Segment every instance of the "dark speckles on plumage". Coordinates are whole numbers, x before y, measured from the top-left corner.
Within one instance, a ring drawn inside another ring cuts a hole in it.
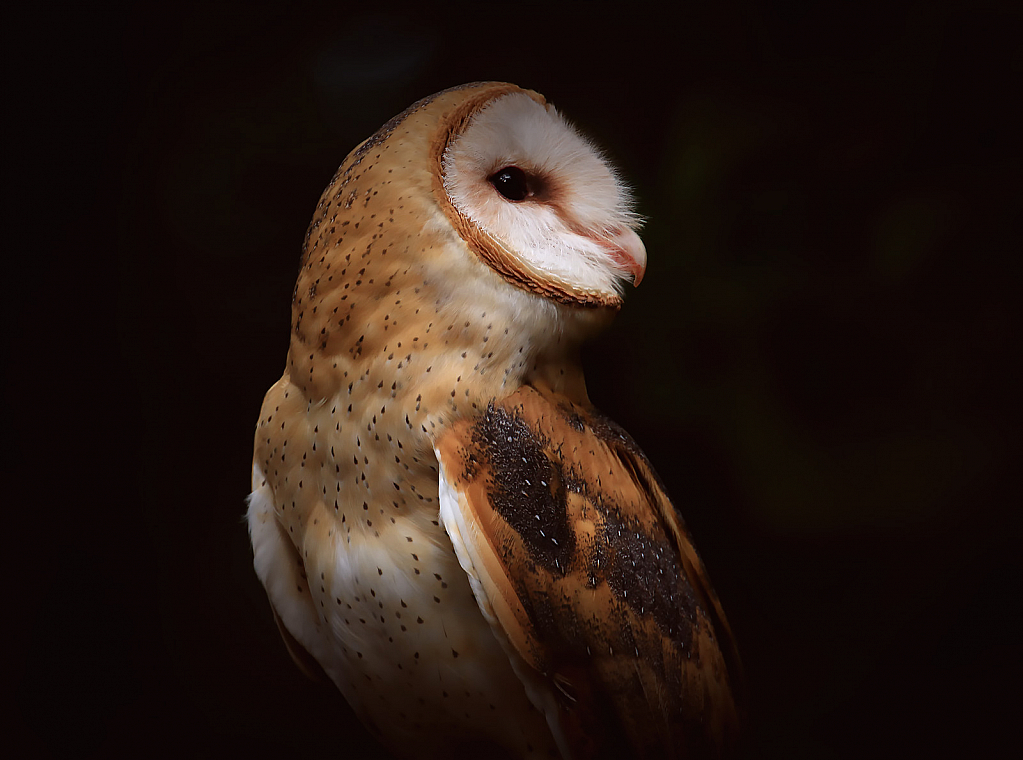
[[[587,410],[587,427],[613,451],[616,451],[636,481],[646,492],[652,493],[656,488],[667,495],[667,488],[656,471],[650,464],[645,454],[628,432],[615,422],[596,409],[591,408]],[[645,473],[652,475],[653,483],[649,483]],[[682,529],[685,534],[686,530],[683,523]]]
[[[697,619],[697,604],[684,571],[676,555],[676,550],[662,533],[655,539],[639,528],[621,519],[616,509],[604,503],[604,522],[591,559],[590,574],[598,578],[603,576],[614,594],[641,616],[650,614],[668,637],[688,650],[692,645],[694,623]]]
[[[618,424],[595,409],[589,409],[589,427],[595,435],[613,448],[622,448],[645,459],[645,455],[631,436]]]
[[[491,403],[484,414],[479,417],[472,434],[484,462],[490,465],[493,476],[492,489],[489,495],[496,510],[521,537],[532,558],[549,570],[564,574],[575,549],[575,537],[567,520],[565,497],[560,469],[544,452],[544,442],[521,420]]]
[[[583,416],[576,411],[573,407],[567,404],[563,404],[558,407],[562,413],[563,418],[571,428],[579,432],[584,432],[586,429],[586,422]]]

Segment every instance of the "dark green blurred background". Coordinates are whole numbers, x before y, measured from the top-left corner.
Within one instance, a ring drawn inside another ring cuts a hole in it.
[[[1019,181],[1020,12],[1008,4],[814,5],[788,10],[741,2],[709,10],[513,4],[459,8],[328,3],[265,11],[237,6],[53,10],[14,38],[19,132],[13,158],[32,162],[17,195],[42,218],[26,234],[29,305],[16,316],[41,329],[20,333],[15,350],[38,349],[18,372],[48,412],[25,430],[21,454],[46,472],[30,486],[29,533],[18,533],[16,557],[30,581],[20,586],[18,722],[42,755],[375,757],[378,752],[336,692],[306,682],[285,654],[254,572],[243,518],[253,430],[263,394],[283,369],[300,244],[321,190],[349,149],[410,103],[439,89],[473,80],[502,79],[541,91],[608,152],[636,188],[649,256],[648,276],[586,358],[592,400],[632,432],[658,468],[697,539],[738,638],[751,689],[751,757],[820,758],[986,755],[1020,732],[1019,499],[1009,497],[1019,339],[1008,312],[1020,286]]]

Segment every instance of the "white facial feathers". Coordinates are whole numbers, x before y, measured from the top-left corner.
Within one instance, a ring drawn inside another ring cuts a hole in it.
[[[639,281],[645,266],[645,250],[635,231],[641,225],[628,188],[594,145],[579,134],[551,105],[543,106],[524,93],[512,93],[494,100],[473,117],[467,128],[451,142],[443,156],[444,187],[454,208],[529,265],[555,280],[585,291],[619,294],[623,278]],[[511,194],[504,194],[494,175],[511,166],[516,172]]]

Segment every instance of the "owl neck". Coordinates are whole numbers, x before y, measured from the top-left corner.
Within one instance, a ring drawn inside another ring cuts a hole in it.
[[[580,331],[561,307],[509,288],[469,287],[453,288],[421,280],[401,287],[398,282],[359,283],[357,295],[343,285],[326,294],[306,285],[300,279],[293,306],[293,331],[287,366],[292,382],[303,391],[310,405],[332,401],[352,408],[352,415],[381,415],[380,408],[400,409],[399,423],[433,439],[453,420],[483,410],[491,400],[509,395],[525,383],[545,386],[579,403],[588,403],[579,359]],[[580,318],[594,319],[588,312]]]

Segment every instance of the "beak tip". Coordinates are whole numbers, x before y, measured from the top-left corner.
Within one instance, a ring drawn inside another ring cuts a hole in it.
[[[619,260],[626,265],[627,270],[632,276],[632,287],[638,287],[643,279],[645,274],[647,258],[645,246],[638,234],[629,228],[620,233],[615,241],[619,256]]]

